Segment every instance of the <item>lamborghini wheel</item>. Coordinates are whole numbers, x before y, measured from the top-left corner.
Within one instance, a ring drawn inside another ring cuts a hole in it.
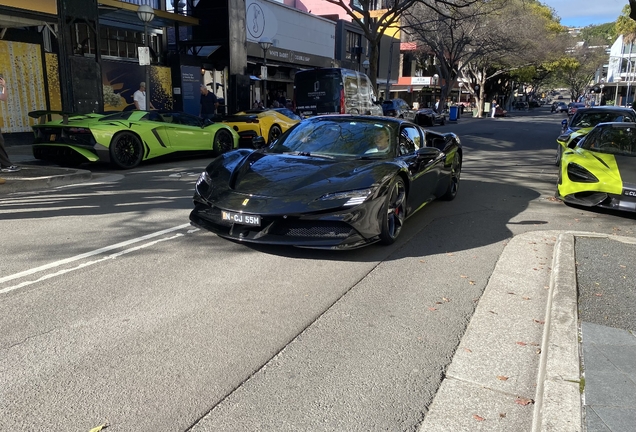
[[[224,129],[220,129],[215,135],[213,145],[213,152],[215,156],[225,153],[233,149],[234,141],[231,133]]]
[[[461,171],[461,158],[459,154],[456,154],[454,160],[452,164],[448,187],[445,193],[439,198],[442,200],[449,201],[453,200],[456,196],[458,191],[460,179]]]
[[[404,183],[400,177],[396,177],[391,181],[381,215],[380,226],[381,226],[380,239],[381,243],[387,245],[394,243],[400,234],[405,219],[406,197],[406,191]]]
[[[122,132],[114,136],[109,148],[111,162],[121,169],[130,169],[139,165],[143,157],[143,147],[140,138],[135,134],[128,132]]]
[[[282,129],[277,125],[273,125],[270,129],[268,139],[268,144],[270,144],[277,139],[279,138],[282,133]]]

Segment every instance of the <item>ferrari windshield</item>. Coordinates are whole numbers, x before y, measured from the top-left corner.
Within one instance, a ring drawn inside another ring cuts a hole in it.
[[[591,111],[580,112],[576,114],[571,123],[569,128],[587,128],[596,126],[600,123],[613,122],[636,122],[636,116],[630,113],[624,113],[612,111],[591,110]]]
[[[636,156],[636,124],[632,124],[628,127],[614,124],[602,125],[594,129],[581,143],[581,147],[585,149],[601,153],[605,153],[628,156]]]
[[[306,120],[281,137],[268,151],[272,153],[289,153],[309,156],[314,155],[335,156],[381,156],[389,154],[394,147],[393,130],[385,123],[374,120],[365,120],[333,117]]]

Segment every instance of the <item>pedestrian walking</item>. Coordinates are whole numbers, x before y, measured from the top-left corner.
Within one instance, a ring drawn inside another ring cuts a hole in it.
[[[20,171],[21,168],[11,163],[11,162],[5,148],[4,141],[1,131],[0,132],[0,172],[15,172]],[[0,76],[0,101],[6,101],[8,98],[8,94],[7,85],[4,77]],[[3,180],[0,184],[5,182],[3,178]]]
[[[201,92],[200,103],[201,106],[200,111],[200,117],[207,119],[212,119],[216,114],[219,103],[218,104],[218,99],[214,93],[208,90],[207,86],[201,83],[200,88]]]
[[[493,99],[492,101],[492,105],[491,110],[492,108],[491,118],[495,118],[496,110],[497,106],[496,99]]]
[[[141,110],[146,111],[146,82],[141,82],[139,86],[139,90],[136,91],[133,96],[134,103],[137,110]],[[154,110],[155,108],[150,101],[150,108]]]

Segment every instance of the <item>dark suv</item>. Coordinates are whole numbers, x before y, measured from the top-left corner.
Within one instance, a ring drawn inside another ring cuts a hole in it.
[[[416,113],[416,110],[411,109],[411,108],[407,102],[401,99],[390,99],[392,100],[387,100],[382,103],[383,114],[386,116],[408,119],[409,120],[414,121]]]

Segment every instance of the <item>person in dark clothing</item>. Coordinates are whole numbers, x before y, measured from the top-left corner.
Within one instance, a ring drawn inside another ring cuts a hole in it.
[[[21,168],[11,163],[11,162],[5,148],[4,143],[4,139],[0,131],[0,162],[1,172],[15,172],[20,171]],[[0,75],[0,101],[6,101],[8,98],[7,85],[3,77]]]
[[[207,119],[211,119],[216,115],[216,111],[219,104],[216,96],[213,92],[209,91],[206,85],[202,84],[200,87],[201,91],[201,95],[200,102],[201,106],[200,113],[200,117]]]

